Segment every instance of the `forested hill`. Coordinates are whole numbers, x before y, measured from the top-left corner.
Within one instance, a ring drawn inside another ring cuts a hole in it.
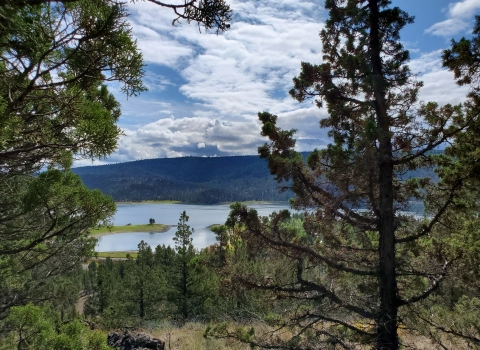
[[[72,169],[74,173],[80,175],[86,186],[92,189],[99,189],[106,194],[110,195],[117,201],[166,200],[177,200],[187,203],[211,204],[225,202],[257,200],[270,201],[286,201],[294,195],[290,190],[280,193],[278,184],[270,173],[265,160],[255,156],[232,156],[230,157],[194,157],[151,159],[109,165],[81,167]],[[430,176],[435,177],[434,172],[430,169],[411,172],[400,176],[404,178],[423,176]],[[308,153],[302,154],[305,158]]]
[[[188,203],[199,203],[210,204],[222,202],[256,200],[279,201],[286,201],[294,195],[289,191],[279,193],[279,185],[273,178],[268,169],[266,161],[256,156],[232,156],[230,157],[213,157],[209,158],[195,157],[152,159],[99,166],[78,167],[71,170],[80,176],[88,188],[97,188],[106,194],[110,195],[117,201],[166,200],[178,200]]]

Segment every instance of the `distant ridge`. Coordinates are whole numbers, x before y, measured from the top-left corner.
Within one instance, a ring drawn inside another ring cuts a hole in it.
[[[94,189],[99,189],[106,194],[110,195],[117,201],[166,200],[179,200],[186,203],[212,204],[224,202],[258,200],[267,201],[286,201],[294,195],[290,190],[280,193],[278,184],[270,173],[266,161],[258,156],[233,156],[229,157],[192,157],[152,159],[105,165],[73,168],[72,171],[80,176],[87,187]]]
[[[246,201],[287,201],[295,195],[289,190],[283,192],[279,191],[280,184],[275,181],[268,168],[266,161],[258,156],[246,156],[214,157],[198,157],[166,158],[140,160],[114,164],[73,168],[72,171],[80,176],[86,186],[92,189],[99,189],[104,193],[112,196],[115,201],[171,200],[178,200],[185,203],[206,204],[213,204],[223,202]],[[418,169],[398,176],[404,179],[414,177],[430,177],[437,181],[437,177],[432,169]],[[303,152],[303,158],[307,157],[308,152]]]

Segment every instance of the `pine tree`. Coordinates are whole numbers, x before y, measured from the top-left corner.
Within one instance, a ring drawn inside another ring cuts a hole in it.
[[[235,280],[247,286],[272,292],[280,299],[292,299],[293,309],[278,322],[293,329],[294,336],[287,345],[296,349],[320,349],[331,343],[347,348],[369,343],[376,349],[399,349],[398,328],[401,322],[411,329],[419,329],[417,309],[439,291],[440,286],[453,276],[463,255],[478,235],[474,230],[466,230],[465,222],[475,221],[478,214],[478,203],[469,194],[478,176],[478,156],[463,157],[461,151],[469,144],[463,140],[468,137],[478,145],[479,111],[467,105],[452,106],[418,102],[417,95],[422,83],[415,80],[407,65],[409,55],[400,42],[399,32],[414,19],[387,0],[327,0],[324,4],[330,15],[321,34],[324,64],[316,65],[303,62],[300,75],[295,80],[291,95],[300,102],[314,97],[319,108],[327,107],[329,116],[320,122],[320,127],[328,129],[333,142],[326,149],[314,151],[305,161],[295,150],[294,130],[284,131],[276,125],[277,117],[267,112],[259,113],[263,135],[272,141],[259,148],[260,156],[267,159],[270,170],[279,182],[286,180],[296,195],[292,202],[294,209],[308,211],[303,225],[308,239],[300,239],[284,226],[290,215],[283,211],[270,220],[258,218],[255,211],[240,205],[234,206],[228,224],[244,227],[243,237],[252,249],[259,249],[284,262],[269,274],[277,277],[273,279],[261,273],[238,274]],[[409,170],[419,170],[433,167],[439,178],[438,183],[427,177],[407,178],[403,175]],[[411,201],[424,202],[425,212],[422,218],[407,212]],[[249,340],[252,345],[277,347],[275,341]],[[451,145],[444,153],[433,151],[447,143]]]
[[[177,226],[177,230],[173,239],[175,243],[175,249],[177,254],[176,259],[177,264],[176,268],[175,289],[173,300],[176,304],[183,321],[189,317],[191,308],[190,306],[191,302],[192,289],[191,280],[191,268],[190,264],[195,255],[195,250],[192,243],[192,235],[194,231],[187,223],[189,218],[184,210],[181,215]]]
[[[138,254],[135,260],[128,261],[126,266],[125,277],[123,278],[125,291],[123,298],[124,301],[130,304],[129,313],[132,316],[138,316],[141,320],[148,319],[152,319],[158,316],[160,312],[160,304],[165,298],[164,288],[165,282],[164,277],[155,263],[154,255],[150,246],[142,240],[138,246]]]

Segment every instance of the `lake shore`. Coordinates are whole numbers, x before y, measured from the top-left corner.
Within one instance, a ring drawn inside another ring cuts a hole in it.
[[[211,225],[225,223],[231,210],[227,205],[197,205],[184,203],[180,204],[151,204],[125,205],[118,205],[116,213],[112,219],[112,225],[117,226],[108,231],[104,227],[103,234],[109,234],[103,237],[99,237],[100,230],[91,229],[92,237],[98,237],[98,242],[95,250],[99,252],[106,252],[136,250],[139,242],[143,240],[153,248],[159,245],[173,246],[176,227],[159,234],[149,234],[152,230],[148,223],[151,218],[160,223],[167,225],[177,225],[180,216],[184,210],[189,217],[188,224],[194,232],[192,236],[193,244],[196,249],[201,249],[216,243],[216,235],[211,230]],[[269,216],[272,212],[289,208],[287,203],[263,205],[253,205],[260,216]],[[137,224],[146,224],[141,233],[133,227]],[[118,227],[122,227],[120,233],[116,235],[110,233],[118,232]],[[133,226],[126,226],[129,222]]]
[[[91,230],[90,235],[94,237],[100,237],[108,235],[123,233],[141,232],[160,233],[167,232],[171,228],[176,225],[152,224],[144,224],[142,225],[133,225],[115,226],[96,228]]]
[[[258,201],[252,200],[250,201],[239,201],[238,203],[245,205],[283,205],[288,204],[288,202],[280,201]],[[221,202],[220,204],[226,205],[230,205],[238,202]]]
[[[137,202],[131,201],[115,202],[115,204],[139,204],[184,204],[180,201],[174,200],[142,200],[144,201],[139,201]]]
[[[127,259],[127,255],[129,255],[133,258],[136,258],[138,255],[138,250],[131,250],[127,251],[101,252],[96,252],[96,256],[92,257],[92,259],[100,259],[102,260],[107,258],[116,259],[122,260]]]

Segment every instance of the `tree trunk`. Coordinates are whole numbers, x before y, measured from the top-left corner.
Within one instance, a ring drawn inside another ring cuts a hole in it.
[[[394,172],[392,148],[390,132],[390,122],[386,106],[384,81],[382,69],[380,37],[378,0],[369,0],[370,16],[370,48],[373,78],[379,147],[379,157],[378,161],[379,171],[379,210],[380,214],[378,220],[379,242],[379,283],[380,307],[376,321],[377,333],[376,350],[398,349],[399,345],[397,330],[398,326],[398,314],[397,291],[395,260],[395,235],[393,203],[393,176]]]
[[[187,293],[188,291],[187,286],[188,278],[187,265],[184,261],[183,266],[182,287],[183,291],[182,306],[182,312],[184,320],[186,320],[188,316],[188,307],[187,303],[188,301],[188,297]]]
[[[144,290],[142,286],[140,289],[140,317],[143,321],[145,315],[144,300]]]

